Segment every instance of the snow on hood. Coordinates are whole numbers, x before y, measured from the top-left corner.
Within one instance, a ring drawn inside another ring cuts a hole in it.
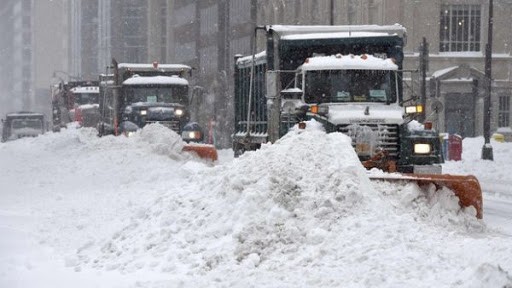
[[[330,122],[336,125],[341,124],[354,124],[358,123],[367,124],[401,124],[404,122],[403,117],[403,108],[395,104],[388,105],[372,103],[363,103],[359,104],[329,104],[329,111],[328,118]],[[366,110],[369,115],[364,115]]]
[[[425,130],[424,125],[416,120],[411,120],[407,125],[408,129],[411,131],[421,131]]]

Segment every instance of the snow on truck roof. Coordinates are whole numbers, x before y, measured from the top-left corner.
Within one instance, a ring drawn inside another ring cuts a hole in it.
[[[99,93],[99,87],[97,86],[86,86],[82,87],[74,87],[71,89],[70,90],[71,92],[79,94],[86,93]]]
[[[178,77],[179,76],[143,76],[135,75],[130,78],[126,79],[123,83],[123,85],[148,85],[152,84],[165,85],[188,85],[189,83],[186,79]]]
[[[260,64],[260,62],[265,62],[266,60],[266,51],[262,51],[254,55],[255,62],[256,64]],[[237,59],[237,64],[245,63],[249,63],[252,62],[253,57],[254,56],[251,55],[247,56],[241,57]]]
[[[398,70],[398,66],[389,58],[384,59],[376,57],[372,55],[342,55],[338,54],[338,55],[309,57],[298,69],[301,70],[341,70],[339,69],[348,70]]]
[[[118,63],[118,68],[134,69],[140,71],[145,71],[143,70],[150,71],[158,70],[171,71],[189,71],[193,69],[190,66],[181,64],[157,64],[157,68],[155,68],[153,64],[141,63]]]
[[[336,38],[359,37],[367,37],[392,36],[396,35],[402,38],[406,33],[406,28],[399,24],[395,24],[393,25],[340,25],[336,26],[316,25],[269,25],[265,27],[267,31],[271,30],[277,33],[283,39],[291,40],[304,39]]]
[[[41,117],[45,116],[41,113],[26,111],[18,111],[20,112],[15,112],[7,113],[6,116],[11,117],[18,117],[33,116],[37,116]]]

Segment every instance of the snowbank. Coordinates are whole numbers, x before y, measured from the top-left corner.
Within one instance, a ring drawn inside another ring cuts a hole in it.
[[[485,222],[474,218],[471,209],[460,209],[451,191],[445,190],[435,192],[432,187],[422,190],[412,183],[370,182],[346,136],[336,133],[326,134],[311,123],[306,131],[294,130],[273,145],[265,145],[258,151],[248,152],[236,159],[220,159],[217,166],[212,167],[181,151],[183,143],[175,133],[158,125],[150,125],[131,137],[96,137],[95,129],[64,129],[60,132],[0,144],[1,182],[0,223],[2,257],[0,264],[0,286],[11,287],[332,287],[504,287],[512,285],[510,274],[512,270],[512,237],[486,226]],[[510,155],[501,147],[496,147],[496,155]]]
[[[264,145],[260,150],[247,153],[230,163],[210,169],[198,169],[196,175],[190,175],[183,184],[153,199],[131,217],[130,223],[117,231],[104,241],[79,250],[76,255],[76,266],[129,274],[147,271],[171,275],[166,283],[181,283],[186,287],[211,287],[212,283],[224,287],[340,287],[386,287],[407,286],[422,287],[459,285],[464,288],[475,283],[485,284],[493,270],[483,273],[481,267],[506,267],[507,271],[511,268],[511,261],[505,255],[512,250],[504,239],[494,239],[492,248],[486,245],[486,229],[483,223],[461,209],[451,191],[434,192],[432,188],[424,194],[415,184],[394,185],[386,184],[376,185],[383,191],[377,191],[369,180],[346,136],[336,133],[330,134],[314,131],[293,131],[273,145]],[[506,272],[496,274],[502,275],[492,280],[508,283]],[[465,278],[455,277],[463,270]],[[471,256],[465,251],[475,251]]]

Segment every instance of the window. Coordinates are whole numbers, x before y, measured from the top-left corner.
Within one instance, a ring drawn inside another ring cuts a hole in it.
[[[509,96],[499,96],[498,121],[498,127],[510,127],[510,101],[511,97]]]
[[[195,18],[195,10],[196,8],[195,3],[192,3],[187,5],[176,10],[175,11],[173,19],[174,21],[174,25],[178,26],[182,26],[193,22]]]
[[[476,51],[480,51],[480,34],[481,14],[480,5],[442,5],[440,16],[440,52],[453,52]]]
[[[199,58],[200,66],[202,70],[201,72],[206,74],[210,73],[214,73],[218,71],[218,62],[217,64],[218,56],[218,50],[216,46],[208,46],[210,47],[203,48],[199,50]]]
[[[201,10],[200,13],[200,34],[201,36],[208,35],[218,32],[218,8],[217,4],[216,4]]]
[[[240,0],[231,0],[229,3],[230,22],[231,26],[244,23],[251,20],[251,3],[250,1]]]

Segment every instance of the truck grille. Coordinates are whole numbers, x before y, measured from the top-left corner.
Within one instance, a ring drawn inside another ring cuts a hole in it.
[[[155,123],[159,123],[164,126],[174,131],[179,134],[180,134],[180,122],[176,120],[172,121],[146,121],[146,125]]]
[[[350,124],[348,125],[337,125],[337,131],[347,135],[352,139],[352,144],[360,158],[368,158],[372,156],[379,147],[389,152],[391,157],[397,157],[399,146],[399,129],[398,125],[382,124]]]

